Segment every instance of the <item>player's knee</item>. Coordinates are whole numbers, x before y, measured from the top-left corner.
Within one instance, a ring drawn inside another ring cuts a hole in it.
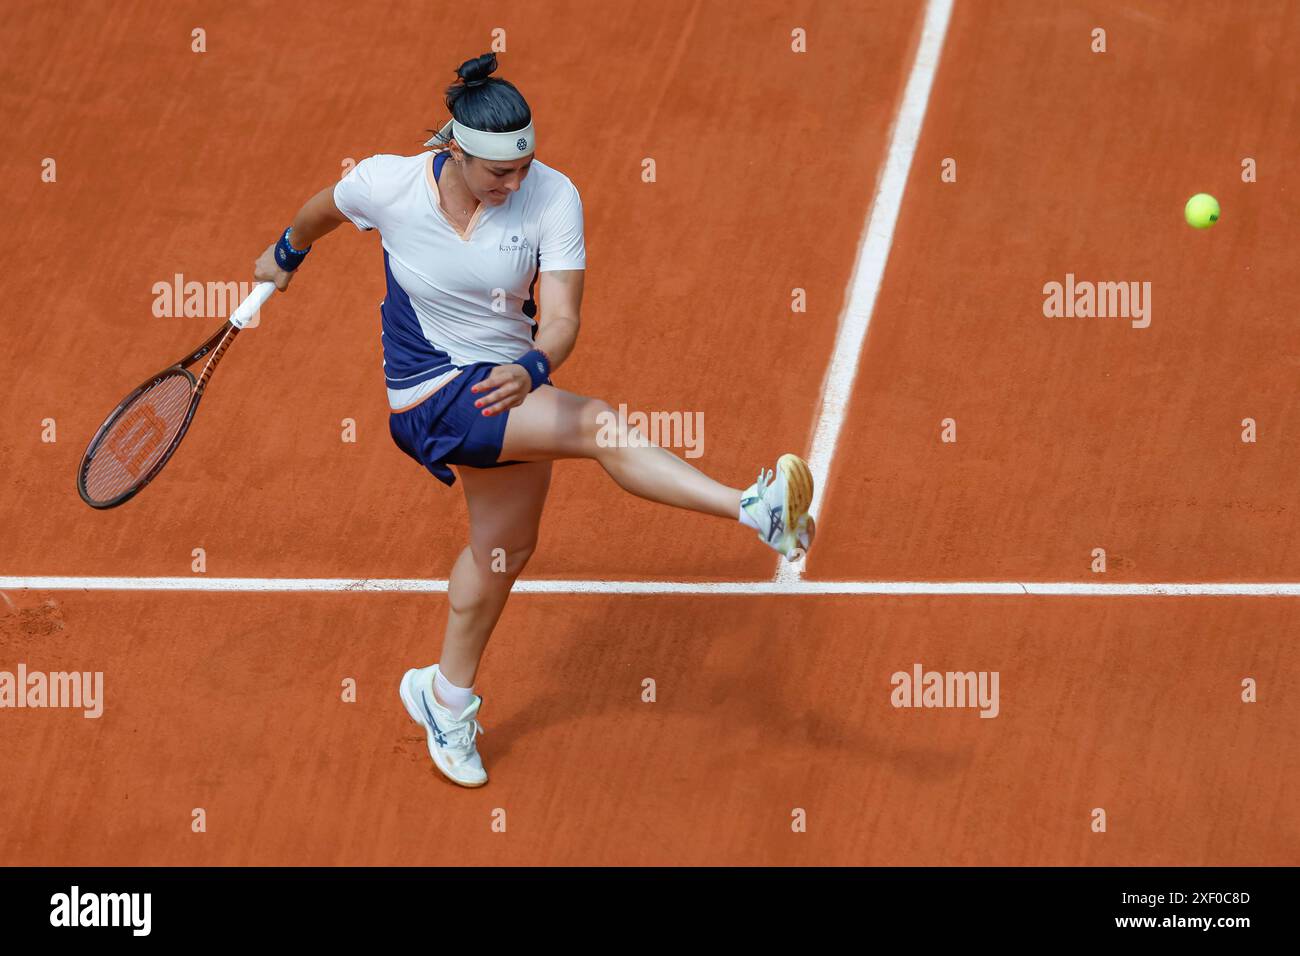
[[[600,399],[589,398],[584,400],[580,416],[582,443],[585,451],[593,457],[598,457],[602,449],[620,446],[621,432],[625,424],[620,422],[617,414],[610,404]]]
[[[523,570],[534,551],[537,543],[534,536],[526,541],[514,543],[499,543],[491,546],[474,548],[474,557],[481,570],[492,575],[499,575],[505,580],[512,580]]]
[[[512,577],[517,576],[524,568],[535,551],[536,540],[532,539],[525,543],[506,549],[505,558],[505,573]]]

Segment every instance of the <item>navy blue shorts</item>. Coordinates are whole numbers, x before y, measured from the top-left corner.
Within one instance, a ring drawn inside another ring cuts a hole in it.
[[[449,486],[454,484],[455,476],[448,466],[453,464],[481,468],[499,467],[519,463],[499,460],[509,411],[486,417],[474,404],[480,396],[471,391],[471,386],[487,377],[497,365],[493,363],[476,363],[464,367],[459,374],[417,405],[399,413],[390,413],[390,432],[396,445],[427,469],[440,481]]]

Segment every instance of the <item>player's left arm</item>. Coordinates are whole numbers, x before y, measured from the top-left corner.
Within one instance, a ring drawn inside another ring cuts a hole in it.
[[[558,368],[573,351],[580,326],[580,311],[584,287],[585,269],[547,271],[539,273],[539,293],[540,313],[538,333],[535,338],[536,347],[547,354],[552,370]]]
[[[585,269],[544,271],[539,274],[539,325],[534,341],[535,348],[545,354],[551,371],[559,367],[573,351],[580,326],[580,310],[585,278]],[[475,405],[487,416],[498,414],[522,403],[532,389],[532,378],[522,365],[513,363],[497,366],[485,379],[471,387],[471,391],[479,395]]]
[[[582,203],[576,187],[566,180],[552,195],[539,220],[539,290],[540,322],[534,338],[534,350],[521,357],[517,362],[496,367],[486,379],[471,388],[480,395],[475,404],[487,415],[498,414],[522,403],[532,389],[542,384],[547,374],[560,366],[574,349],[580,323],[580,308],[584,285],[586,260]]]

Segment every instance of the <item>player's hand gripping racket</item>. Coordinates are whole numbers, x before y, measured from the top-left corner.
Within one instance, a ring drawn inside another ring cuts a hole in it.
[[[130,392],[104,421],[89,444],[79,466],[77,484],[80,497],[92,507],[106,510],[128,501],[158,475],[179,446],[188,429],[207,384],[226,349],[276,289],[273,282],[258,283],[219,330],[194,352],[163,370]],[[203,363],[197,376],[190,370]]]

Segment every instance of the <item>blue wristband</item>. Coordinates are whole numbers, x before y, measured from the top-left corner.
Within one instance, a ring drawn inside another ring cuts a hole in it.
[[[531,381],[531,391],[546,383],[550,372],[550,360],[543,351],[535,349],[530,351],[518,359],[516,364],[521,365],[529,374]]]
[[[289,242],[289,236],[292,227],[288,227],[275,245],[274,255],[278,266],[286,272],[292,272],[298,268],[310,250],[311,246],[304,250],[295,250]]]

